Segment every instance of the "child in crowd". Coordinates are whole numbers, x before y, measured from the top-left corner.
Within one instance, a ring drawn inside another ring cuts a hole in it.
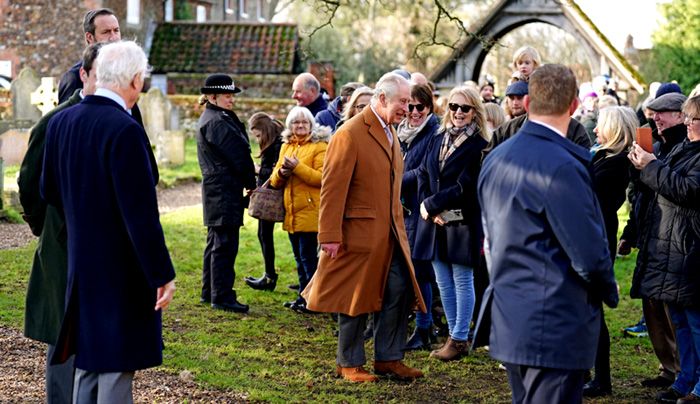
[[[530,75],[535,69],[541,65],[541,59],[537,50],[529,46],[524,46],[515,51],[513,57],[513,67],[515,71],[511,80],[510,84],[515,81],[528,81]]]

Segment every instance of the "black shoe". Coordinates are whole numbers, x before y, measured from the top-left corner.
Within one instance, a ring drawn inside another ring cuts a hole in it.
[[[651,388],[664,389],[669,387],[673,384],[674,380],[659,375],[653,378],[644,380],[640,383],[644,387]]]
[[[298,300],[296,300],[292,301],[284,302],[283,305],[286,308],[291,308],[295,305],[297,304]]]
[[[656,398],[657,402],[667,403],[671,403],[675,404],[678,400],[685,396],[673,388],[668,388],[667,390],[657,393]]]
[[[201,297],[200,300],[200,304],[209,304],[211,303],[210,299],[207,299],[203,297]]]
[[[272,291],[275,289],[277,280],[277,274],[273,277],[269,276],[266,274],[261,277],[256,279],[257,278],[246,278],[245,283],[252,288],[256,290],[261,290]]]
[[[306,302],[302,301],[300,302],[295,302],[290,308],[295,311],[300,313],[309,314],[316,314],[317,312],[310,310],[306,307]]]
[[[288,289],[295,291],[298,291],[300,287],[300,285],[298,284],[291,284],[293,285],[288,285]]]
[[[612,394],[611,386],[604,386],[599,383],[594,379],[587,383],[583,387],[583,397],[599,397],[606,396]]]
[[[431,350],[430,342],[431,332],[430,328],[422,328],[416,327],[413,333],[407,342],[405,348],[404,346],[404,351],[413,350]]]
[[[227,311],[231,312],[242,313],[248,313],[249,309],[249,306],[241,303],[236,300],[231,301],[233,302],[221,303],[212,303],[211,306],[214,309]]]

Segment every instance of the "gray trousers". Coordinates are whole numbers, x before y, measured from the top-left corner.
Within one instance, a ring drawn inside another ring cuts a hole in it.
[[[405,346],[409,313],[414,300],[414,295],[408,268],[400,248],[396,243],[388,276],[385,287],[381,311],[374,313],[373,335],[374,339],[374,361],[391,361],[403,359],[403,350]],[[340,367],[357,367],[366,364],[363,333],[365,329],[368,315],[364,314],[355,317],[339,314],[338,319],[339,327],[337,356],[336,361]]]
[[[534,367],[514,364],[504,363],[508,374],[508,378],[512,393],[512,404],[529,404],[552,403],[573,404],[582,403],[583,398],[584,370],[570,370]]]
[[[123,372],[101,373],[89,372],[76,367],[73,391],[73,404],[133,404],[132,385],[134,372]]]
[[[46,372],[46,395],[48,404],[66,404],[71,403],[74,377],[74,356],[72,356],[65,362],[61,364],[49,365],[55,349],[54,345],[49,344],[47,349]]]

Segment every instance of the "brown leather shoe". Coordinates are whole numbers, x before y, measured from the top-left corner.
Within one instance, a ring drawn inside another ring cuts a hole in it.
[[[391,376],[401,380],[411,380],[423,377],[423,373],[418,369],[407,366],[400,360],[394,361],[375,361],[374,366],[375,374]]]
[[[431,352],[430,356],[441,360],[446,361],[456,360],[468,355],[469,349],[469,345],[467,341],[458,341],[454,340],[449,336],[444,345],[439,349]]]
[[[378,377],[371,374],[361,366],[355,367],[343,367],[336,365],[336,373],[338,377],[342,377],[346,380],[353,382],[374,382],[378,381]]]

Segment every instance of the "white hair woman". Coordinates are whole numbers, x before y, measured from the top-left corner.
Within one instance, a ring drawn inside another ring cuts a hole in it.
[[[282,228],[288,232],[296,263],[299,281],[299,292],[303,291],[316,270],[318,261],[317,252],[317,242],[321,179],[324,159],[330,133],[329,128],[317,125],[311,112],[305,107],[295,106],[288,114],[285,124],[286,128],[281,135],[283,143],[277,163],[270,179],[270,184],[276,188],[284,188],[285,217]],[[305,299],[300,296],[294,301],[285,303],[285,307],[301,312],[308,312]]]

